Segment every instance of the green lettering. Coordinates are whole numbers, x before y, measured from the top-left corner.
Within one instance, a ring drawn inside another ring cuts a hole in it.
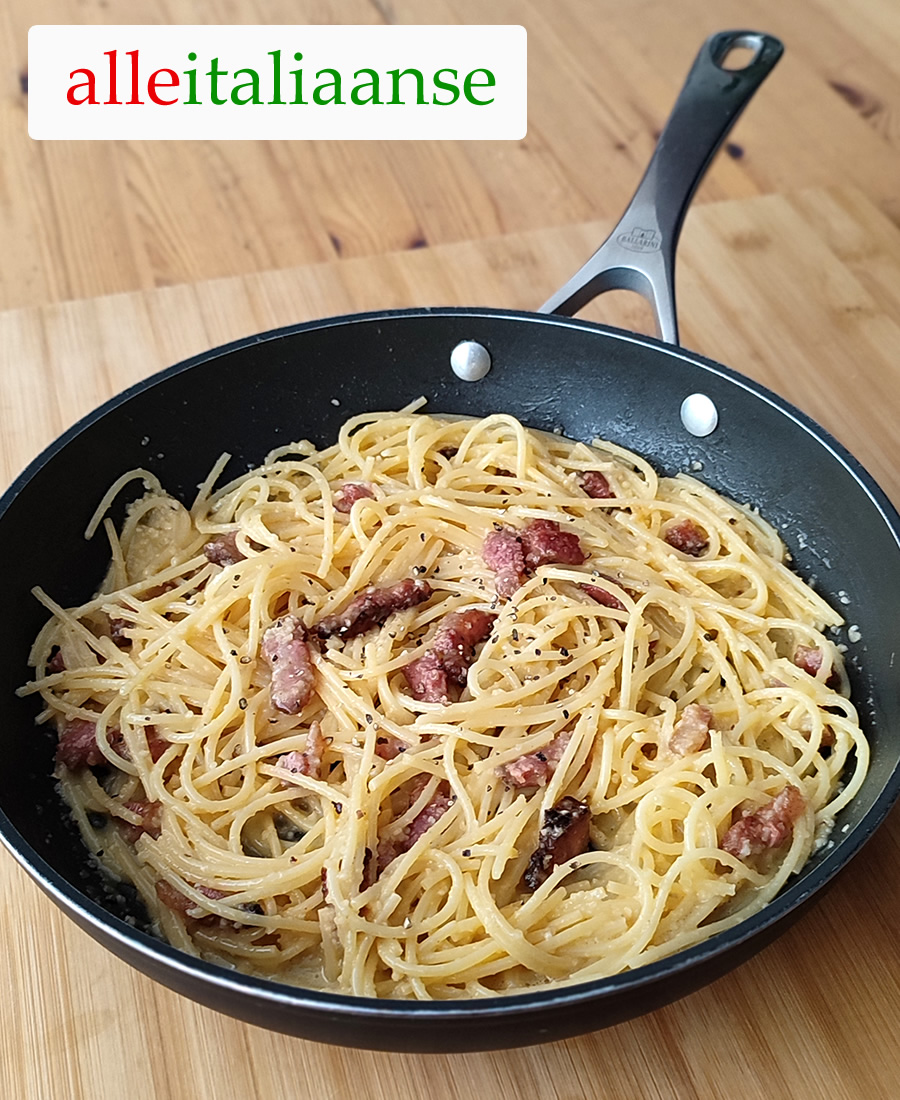
[[[198,105],[201,101],[197,98],[196,91],[196,68],[189,70],[185,70],[185,75],[188,79],[188,96],[184,101],[185,104]],[[188,60],[193,61],[197,61],[197,54],[193,51],[188,53]]]
[[[424,78],[422,72],[416,69],[410,69],[402,70],[397,69],[387,71],[392,78],[392,98],[387,102],[392,105],[403,105],[405,101],[400,98],[400,77],[408,75],[412,75],[416,78],[417,88],[416,100],[417,104],[427,104],[424,94]]]
[[[245,74],[249,75],[251,79],[249,81],[235,85],[231,92],[231,101],[237,105],[244,105],[251,103],[258,105],[262,102],[260,98],[259,89],[259,75],[254,69],[241,69],[235,71],[234,77]],[[239,94],[242,90],[248,88],[253,89],[247,98],[242,98]]]
[[[464,94],[467,100],[475,105],[488,105],[494,101],[494,97],[484,100],[476,98],[472,90],[474,88],[482,88],[495,87],[496,81],[493,73],[485,69],[475,69],[471,73],[467,74],[464,80]],[[484,73],[486,79],[478,83],[473,79],[477,73]]]
[[[441,79],[441,74],[446,73],[450,73],[454,79],[458,78],[458,70],[445,68],[436,72],[434,76],[434,84],[438,89],[452,93],[452,98],[448,100],[439,98],[437,94],[433,95],[432,102],[436,105],[452,105],[459,99],[460,91],[456,84]]]
[[[281,49],[269,51],[269,55],[273,60],[273,98],[269,101],[270,105],[284,105],[284,101],[281,97]]]
[[[354,72],[354,81],[363,73],[370,75],[371,79],[360,84],[355,84],[351,92],[351,101],[355,104],[364,105],[369,103],[382,104],[379,92],[379,76],[377,72],[369,67]],[[371,94],[366,98],[362,98],[361,93],[364,89],[372,89]]]
[[[315,73],[318,81],[324,73],[331,75],[332,79],[322,84],[317,84],[313,93],[314,102],[321,105],[327,105],[331,103],[342,105],[346,102],[341,96],[341,77],[339,72],[332,68],[325,68]],[[324,93],[331,88],[333,94],[327,98]]]
[[[306,105],[309,103],[303,97],[302,86],[303,88],[303,72],[302,68],[290,71],[290,75],[294,76],[294,85],[295,93],[291,104],[298,105]],[[294,53],[294,59],[298,61],[302,61],[304,55],[300,52]]]
[[[205,75],[210,77],[211,84],[210,86],[212,103],[216,105],[224,105],[228,100],[218,97],[218,80],[220,76],[228,76],[228,70],[219,70],[218,65],[219,58],[213,58],[211,70]]]

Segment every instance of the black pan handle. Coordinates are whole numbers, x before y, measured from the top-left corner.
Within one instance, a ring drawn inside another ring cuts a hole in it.
[[[785,47],[775,36],[743,30],[718,32],[704,42],[663,131],[647,169],[630,204],[608,238],[578,272],[540,308],[540,312],[571,316],[598,295],[612,289],[629,289],[644,295],[655,311],[659,336],[668,343],[679,344],[674,291],[675,251],[683,220],[691,199],[713,157],[745,106],[780,58]],[[752,49],[754,53],[745,68],[725,69],[723,62],[734,49]]]

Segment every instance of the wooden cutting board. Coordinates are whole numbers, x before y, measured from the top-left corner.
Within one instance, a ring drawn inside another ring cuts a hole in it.
[[[897,811],[812,913],[751,962],[705,990],[640,1020],[567,1042],[502,1053],[418,1056],[344,1050],[269,1033],[196,1006],[141,976],[100,948],[52,906],[4,851],[0,857],[0,1098],[273,1098],[522,1098],[741,1097],[893,1097],[900,1091],[900,818]],[[691,213],[684,235],[678,279],[683,342],[764,382],[809,412],[858,456],[897,503],[900,493],[900,231],[876,207],[852,190],[814,190],[709,204]],[[113,392],[174,361],[242,335],[322,315],[409,305],[478,304],[533,309],[592,252],[608,227],[594,223],[36,308],[0,313],[0,476],[5,484],[58,433]],[[627,326],[650,323],[644,304],[616,294],[588,315]]]

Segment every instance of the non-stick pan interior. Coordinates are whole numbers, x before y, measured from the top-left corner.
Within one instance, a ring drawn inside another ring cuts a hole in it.
[[[752,383],[698,357],[647,339],[568,319],[492,311],[441,310],[381,314],[313,323],[231,345],[159,374],[86,418],[32,464],[0,502],[0,526],[8,607],[0,697],[0,807],[26,843],[57,873],[119,916],[141,917],[130,891],[105,889],[61,808],[51,777],[54,737],[34,730],[35,701],[17,699],[14,689],[30,677],[25,656],[46,614],[29,591],[38,584],[65,606],[88,598],[104,573],[108,551],[102,533],[89,543],[82,537],[87,522],[110,483],[129,468],[145,467],[186,504],[223,450],[233,455],[226,477],[256,464],[271,448],[304,438],[330,443],[346,418],[362,411],[396,409],[423,395],[428,411],[479,416],[505,410],[536,428],[587,441],[600,435],[644,454],[662,472],[688,471],[739,502],[751,504],[782,531],[799,572],[838,607],[854,630],[844,636],[855,701],[873,748],[870,775],[860,795],[838,821],[832,841],[801,876],[812,886],[824,881],[885,815],[897,793],[900,758],[898,677],[894,667],[900,619],[900,549],[896,513],[847,453],[805,418]],[[450,370],[449,353],[460,340],[478,340],[492,353],[492,371],[478,383],[461,382]],[[695,391],[707,394],[717,405],[720,426],[707,438],[692,437],[680,423],[681,400]]]

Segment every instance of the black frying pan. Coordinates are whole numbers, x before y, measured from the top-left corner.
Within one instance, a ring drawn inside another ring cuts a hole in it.
[[[900,702],[893,664],[900,620],[900,516],[855,459],[813,422],[766,389],[711,361],[677,348],[672,285],[675,244],[687,201],[730,126],[782,52],[778,40],[747,32],[727,32],[705,42],[634,202],[609,241],[545,310],[574,311],[600,290],[623,285],[644,293],[654,305],[666,343],[555,315],[483,309],[393,311],[318,321],[248,338],[170,368],[123,393],[73,427],[33,462],[0,500],[0,535],[7,614],[0,694],[0,836],[41,887],[86,931],[122,958],[180,993],[253,1023],[321,1041],[384,1049],[471,1050],[523,1045],[594,1030],[660,1006],[728,971],[783,929],[860,848],[884,818],[900,792]],[[306,437],[322,444],[333,440],[344,419],[361,411],[398,408],[423,393],[431,411],[478,416],[504,410],[533,427],[584,440],[604,436],[646,455],[661,471],[670,474],[702,461],[705,481],[734,499],[752,502],[783,531],[799,569],[832,602],[849,595],[848,614],[863,635],[865,660],[849,659],[852,690],[873,749],[871,770],[857,799],[839,816],[833,840],[767,909],[704,944],[635,971],[577,986],[489,1000],[430,1004],[386,1002],[313,992],[246,977],[183,955],[141,930],[146,918],[130,888],[110,890],[91,864],[55,793],[52,777],[54,738],[33,728],[35,701],[15,698],[14,689],[28,678],[26,655],[45,614],[29,592],[38,583],[65,605],[83,601],[106,570],[104,540],[83,541],[84,525],[110,482],[129,467],[149,466],[168,489],[188,501],[223,448],[235,455],[226,477],[257,463],[272,447]],[[461,381],[449,368],[450,353],[463,341],[475,341],[490,354],[491,370],[478,382]],[[679,412],[685,396],[699,392],[713,400],[719,427],[702,438],[686,431]],[[753,61],[738,73],[721,68],[722,59],[737,43],[755,50]]]

